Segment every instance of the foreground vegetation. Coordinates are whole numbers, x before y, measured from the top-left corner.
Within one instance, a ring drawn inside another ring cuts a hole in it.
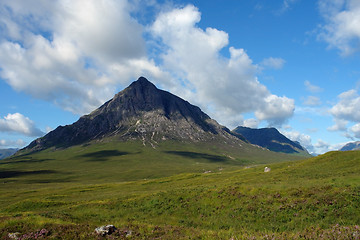
[[[18,232],[22,239],[105,239],[265,239],[360,239],[360,174],[360,152],[333,152],[309,159],[265,165],[271,168],[270,172],[264,173],[264,165],[249,167],[222,164],[216,163],[211,172],[204,172],[197,169],[191,173],[185,173],[150,179],[143,179],[139,173],[136,179],[114,176],[116,169],[107,173],[99,169],[98,176],[94,175],[91,182],[90,177],[93,172],[80,174],[78,178],[60,178],[57,172],[30,174],[22,174],[8,163],[0,165],[0,172],[3,182],[0,187],[0,235],[2,239],[10,239],[8,234]],[[118,229],[111,235],[102,237],[93,233],[96,227],[113,223]],[[81,169],[74,169],[69,164],[69,170],[81,173]],[[202,164],[206,164],[206,159],[196,158]],[[50,176],[54,176],[54,181],[50,181]],[[41,178],[44,182],[34,181]],[[32,161],[41,160],[33,157]],[[111,160],[101,162],[107,164]]]

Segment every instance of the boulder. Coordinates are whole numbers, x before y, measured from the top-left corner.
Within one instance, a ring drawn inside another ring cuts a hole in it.
[[[267,167],[265,167],[264,172],[270,172],[271,170],[271,168]]]
[[[102,226],[95,229],[95,233],[102,236],[109,235],[110,235],[114,232],[116,231],[116,227],[113,225],[105,225],[107,226]]]

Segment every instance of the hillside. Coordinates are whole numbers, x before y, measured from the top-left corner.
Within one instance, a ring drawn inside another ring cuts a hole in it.
[[[331,152],[324,155],[305,160],[265,165],[271,168],[270,172],[264,173],[264,165],[250,168],[240,168],[229,171],[221,171],[209,173],[184,174],[150,180],[141,180],[130,182],[116,182],[115,178],[102,183],[90,183],[86,180],[40,183],[20,181],[16,179],[32,176],[13,176],[12,181],[0,185],[0,235],[4,240],[9,233],[18,232],[29,236],[42,233],[46,234],[46,239],[100,239],[94,232],[95,227],[112,223],[119,229],[108,238],[123,239],[127,236],[133,239],[186,239],[190,238],[221,239],[360,239],[360,209],[358,205],[360,198],[360,152]]]
[[[281,154],[264,150],[249,144],[244,144],[240,150],[230,145],[226,146],[215,141],[202,143],[184,143],[169,140],[160,143],[154,148],[150,145],[144,146],[141,140],[123,142],[117,141],[112,138],[106,138],[101,141],[96,141],[63,149],[49,149],[29,154],[21,155],[2,160],[0,167],[0,174],[5,182],[34,183],[74,182],[85,181],[93,183],[102,183],[112,181],[131,181],[143,179],[152,179],[182,173],[202,173],[207,171],[216,172],[234,169],[240,167],[265,163],[287,161],[301,158],[287,154]]]
[[[233,132],[240,134],[246,138],[250,143],[266,148],[272,151],[293,154],[301,154],[309,157],[310,155],[304,147],[303,147],[297,142],[292,141],[279,132],[276,128],[268,128],[254,129],[240,126],[233,130]]]

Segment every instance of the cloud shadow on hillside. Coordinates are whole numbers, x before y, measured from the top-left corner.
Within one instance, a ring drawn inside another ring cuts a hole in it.
[[[29,159],[29,157],[21,158],[17,157],[19,158],[8,159],[0,163],[1,164],[11,164],[28,163],[38,163],[42,162],[56,160],[54,159],[49,158],[43,159],[34,159],[30,157]]]
[[[122,156],[130,154],[129,152],[114,150],[104,150],[100,151],[84,154],[79,157],[89,158],[88,159],[87,161],[105,161],[109,160],[110,157]]]
[[[189,158],[198,159],[205,159],[212,162],[226,162],[230,159],[228,157],[216,155],[209,154],[192,152],[184,151],[166,151],[165,153],[176,155]]]
[[[0,179],[10,178],[17,177],[25,176],[30,175],[34,175],[51,174],[58,173],[58,171],[49,170],[45,170],[27,171],[23,171],[5,170],[0,170]]]

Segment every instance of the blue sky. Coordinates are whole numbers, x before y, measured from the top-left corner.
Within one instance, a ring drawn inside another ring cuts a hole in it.
[[[30,1],[0,0],[0,148],[22,147],[60,125],[71,124],[81,116],[95,109],[140,76],[144,76],[161,88],[178,95],[201,108],[220,123],[232,129],[237,126],[262,127],[274,126],[291,139],[298,141],[311,152],[320,153],[338,149],[347,142],[360,140],[360,0],[318,0],[314,1],[296,0],[247,0],[199,0],[195,1],[139,0],[82,0]]]

